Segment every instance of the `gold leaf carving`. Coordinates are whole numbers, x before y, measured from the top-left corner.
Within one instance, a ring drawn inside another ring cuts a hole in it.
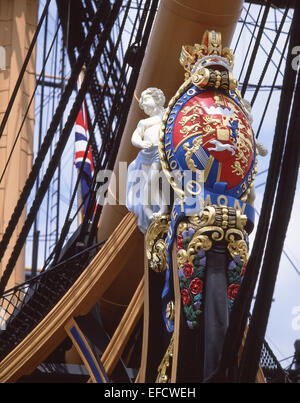
[[[157,272],[162,272],[166,269],[167,265],[167,261],[165,240],[167,233],[169,229],[170,222],[168,216],[163,216],[155,219],[150,225],[148,229],[146,234],[145,241],[146,253],[150,268]]]
[[[187,252],[185,249],[181,249],[177,251],[177,258],[178,266],[181,267],[188,261],[188,257]]]

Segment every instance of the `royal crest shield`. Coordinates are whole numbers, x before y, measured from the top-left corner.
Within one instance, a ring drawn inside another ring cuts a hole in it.
[[[256,157],[255,152],[256,148],[254,135],[250,124],[248,112],[238,91],[236,81],[232,79],[231,68],[232,58],[229,54],[229,50],[218,46],[213,47],[213,36],[208,45],[204,44],[200,47],[196,45],[192,48],[184,47],[185,57],[181,57],[181,61],[187,71],[191,71],[191,75],[183,84],[169,103],[164,117],[161,131],[159,152],[163,168],[173,188],[180,194],[196,195],[199,190],[197,183],[197,177],[204,184],[204,188],[209,191],[216,190],[217,183],[218,192],[239,199],[247,190],[254,180]],[[194,175],[189,187],[183,183],[187,172]],[[210,56],[202,53],[209,52],[220,52],[219,56],[214,53]],[[209,40],[209,36],[205,35],[203,44]],[[201,59],[206,67],[200,66]]]

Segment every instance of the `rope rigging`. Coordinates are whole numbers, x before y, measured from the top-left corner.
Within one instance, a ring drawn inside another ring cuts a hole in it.
[[[257,53],[261,39],[263,32],[267,19],[269,12],[270,6],[269,2],[265,7],[261,22],[259,28],[258,32],[254,46],[253,52],[252,52],[247,71],[244,79],[243,86],[241,90],[241,94],[243,98],[244,97],[249,80],[253,66]]]
[[[298,74],[298,81],[296,84],[296,91],[288,131],[280,176],[274,208],[274,211],[268,236],[258,289],[257,296],[254,307],[247,337],[245,344],[241,361],[239,378],[241,382],[245,381],[252,382],[256,375],[261,347],[266,329],[273,294],[285,237],[289,222],[295,194],[298,173],[300,141],[298,133],[300,129],[300,119],[298,111],[298,107],[300,103],[300,83]],[[300,13],[296,8],[294,18],[297,29],[296,38],[299,37],[300,31]]]
[[[262,11],[263,9],[263,5],[261,5],[258,16],[256,20],[255,25],[253,29],[253,33],[247,26],[246,21],[245,19],[245,24],[244,26],[250,31],[252,35],[248,46],[248,50],[243,62],[243,64],[239,74],[238,81],[240,82],[244,68],[246,64],[246,59],[247,61],[248,56],[252,43],[253,40],[256,39],[254,34],[257,28],[259,19]],[[249,14],[249,10],[248,8],[248,12]]]
[[[249,3],[246,13],[246,14],[243,20],[242,26],[240,30],[239,35],[236,42],[233,52],[235,54],[243,32],[246,22],[250,9],[252,4],[250,3]]]
[[[281,20],[280,25],[275,38],[273,42],[272,46],[269,52],[269,55],[263,69],[259,80],[255,91],[251,100],[251,105],[252,107],[255,101],[264,78],[266,73],[272,57],[282,30],[284,24],[289,10],[289,8],[287,7],[283,16]],[[278,67],[277,70],[278,72]]]
[[[231,313],[229,325],[224,343],[222,356],[219,367],[212,380],[216,379],[229,380],[234,378],[233,371],[237,364],[237,358],[239,349],[249,313],[252,297],[259,272],[267,237],[276,188],[280,175],[280,170],[286,137],[286,131],[288,124],[289,113],[291,108],[296,79],[296,73],[291,67],[292,49],[297,43],[299,25],[298,16],[299,10],[295,10],[294,17],[292,21],[291,34],[281,96],[278,111],[274,138],[266,186],[261,211],[261,215],[259,220],[251,254],[247,265],[247,269],[239,292]],[[257,365],[257,361],[253,361],[252,365]],[[281,254],[280,248],[275,252]],[[276,216],[276,210],[272,215]]]
[[[96,67],[107,36],[116,17],[120,3],[118,0],[114,5],[110,15],[104,26],[102,39],[98,44],[95,53],[88,66],[85,78],[74,103],[63,131],[60,137],[53,155],[29,213],[26,219],[15,246],[3,275],[0,281],[0,295],[2,294],[9,278],[13,270],[14,265],[23,246],[26,238],[41,202],[47,190],[53,174],[73,126],[77,115],[80,108],[92,76],[87,74],[93,73]],[[18,201],[16,207],[0,243],[0,259],[2,259],[12,234],[18,222],[24,207],[37,176],[42,163],[49,148],[61,119],[62,114],[76,83],[79,74],[85,61],[96,33],[98,29],[102,11],[100,6],[96,13],[89,32],[82,46],[73,70],[52,120],[28,178]]]
[[[256,139],[258,138],[267,112],[269,105],[275,86],[275,84],[277,80],[278,74],[280,70],[288,44],[290,37],[290,33],[288,33],[282,52],[280,60],[278,66],[278,68],[274,76],[272,84],[268,97],[267,101],[265,105],[261,120],[260,121],[256,134]]]
[[[149,38],[156,11],[158,4],[158,0],[151,1],[148,1],[144,6],[143,15],[141,19],[142,23],[138,32],[138,37],[140,44],[140,49],[136,56],[135,64],[135,68],[133,71],[126,89],[123,107],[118,124],[118,133],[121,134],[125,126],[128,113],[135,88],[147,43]],[[89,202],[84,220],[82,232],[84,232],[89,221],[92,220],[92,224],[87,245],[91,245],[92,242],[97,230],[97,226],[102,209],[102,206],[98,205],[97,206],[93,219],[91,220],[94,212],[94,206],[96,193],[94,192]],[[91,189],[96,189],[96,180],[97,174],[101,168],[100,158],[97,165],[95,168],[93,180],[91,187]],[[111,156],[116,155],[120,142],[121,137],[119,134],[110,152]],[[112,109],[114,110],[118,105],[117,101],[119,96],[118,92],[116,92]],[[108,124],[109,132],[112,127],[113,121],[109,119]],[[114,168],[110,162],[108,169]],[[144,33],[141,39],[140,36],[144,29]],[[146,22],[146,16],[148,13],[148,18]],[[111,160],[110,156],[107,160]],[[113,116],[112,112],[111,116]]]
[[[83,237],[87,230],[88,223],[92,223],[92,225],[87,244],[91,246],[97,230],[97,225],[101,211],[101,206],[97,206],[96,213],[95,209],[96,181],[97,174],[103,166],[102,158],[98,158],[96,164],[89,194],[86,195],[85,199],[90,195],[90,200],[85,214],[83,219],[81,232]],[[71,210],[76,196],[82,173],[82,168],[81,168],[78,174],[75,186],[70,201],[69,209],[68,209],[59,240],[53,252],[51,253],[46,262],[44,268],[48,265],[55,254],[54,260],[52,262],[53,265],[57,261],[59,254],[68,233],[71,224],[77,213],[76,213],[71,221],[70,218]],[[123,130],[126,116],[128,111],[137,80],[139,69],[137,66],[140,66],[143,58],[143,52],[140,52],[140,56],[139,61],[136,61],[135,69],[130,83],[127,87],[127,92],[129,95],[124,97],[126,101],[125,104],[126,108],[123,106],[119,113],[123,118],[118,120],[120,121],[118,131],[120,134]],[[146,48],[146,42],[149,40],[150,28],[152,24],[157,6],[157,1],[153,2],[150,12],[149,11],[151,1],[148,1],[143,10],[143,15],[147,15],[149,12],[149,19],[146,26],[142,44],[142,48]],[[121,86],[120,84],[114,98],[110,118],[105,128],[105,133],[111,133],[112,130],[113,118],[117,112],[120,96]],[[145,16],[141,18],[141,22],[137,36],[134,40],[140,42],[142,33],[146,20]],[[88,149],[91,142],[91,137],[89,137],[82,163],[82,167],[87,156]],[[96,113],[91,130],[93,132],[98,121],[98,117]],[[117,49],[121,38],[120,33],[114,49]],[[111,60],[109,71],[111,71],[113,64],[113,60]],[[108,84],[110,74],[108,74],[106,78],[106,84]],[[128,67],[125,62],[122,68],[123,70]],[[104,102],[104,92],[101,95],[102,102]],[[81,207],[76,211],[79,212]],[[123,76],[122,71],[120,76]]]
[[[2,137],[7,121],[14,103],[19,89],[25,74],[26,70],[28,64],[33,51],[41,28],[44,20],[47,14],[49,6],[51,0],[47,0],[47,2],[45,6],[33,38],[31,42],[22,67],[18,78],[12,94],[10,99],[2,121],[0,127],[0,138]]]

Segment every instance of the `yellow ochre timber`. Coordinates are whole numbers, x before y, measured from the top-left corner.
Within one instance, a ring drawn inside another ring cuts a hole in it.
[[[69,320],[73,317],[84,315],[88,313],[97,300],[111,284],[114,279],[126,263],[127,254],[133,253],[139,234],[136,217],[132,213],[128,213],[86,269],[70,289],[50,312],[22,342],[9,354],[0,362],[0,382],[15,382],[20,376],[30,374],[63,340],[66,337],[65,326]]]
[[[134,329],[138,321],[141,317],[143,313],[144,293],[144,280],[142,279],[126,311],[109,344],[101,357],[101,360],[108,376],[110,376],[119,360]]]
[[[0,0],[0,45],[5,49],[6,57],[6,63],[5,70],[0,70],[0,123],[3,118],[23,64],[26,55],[36,29],[38,0]],[[34,115],[34,101],[32,103],[27,116],[7,169],[0,185],[0,239],[1,239],[11,216],[31,168],[33,151]],[[30,58],[21,86],[18,92],[0,141],[0,174],[1,176],[12,148],[30,100],[31,95],[34,91],[35,85],[35,50]],[[11,288],[24,281],[24,249],[18,260],[7,287]],[[6,266],[12,249],[18,237],[25,218],[25,208],[16,231],[13,235],[10,243],[0,265],[0,276],[2,275],[2,271]]]

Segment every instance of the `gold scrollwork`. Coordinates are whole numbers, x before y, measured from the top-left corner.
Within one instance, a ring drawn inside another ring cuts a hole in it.
[[[188,218],[188,222],[197,228],[200,224],[200,217],[197,215],[193,216],[189,216]]]
[[[188,227],[188,223],[183,221],[181,221],[178,225],[177,230],[177,234],[178,234],[185,231]]]
[[[200,224],[203,228],[203,226],[208,226],[213,225],[213,224],[215,221],[216,211],[214,207],[212,206],[207,206],[202,212],[200,216]]]
[[[172,300],[168,302],[166,308],[166,317],[169,321],[173,321],[175,317],[175,305],[173,301]]]
[[[238,255],[239,255],[241,260],[245,265],[248,261],[248,248],[246,242],[243,240],[234,240],[234,237],[231,236],[229,239],[229,242],[227,246],[228,250],[230,254],[233,258]]]
[[[228,242],[235,240],[239,240],[244,239],[244,237],[243,232],[239,229],[233,228],[228,230],[227,229],[225,236],[225,240]]]
[[[170,366],[170,362],[173,356],[174,342],[174,332],[173,332],[169,345],[163,358],[158,368],[158,374],[155,383],[166,383],[169,381],[169,377],[167,373],[168,369]]]
[[[205,250],[206,251],[212,248],[212,242],[207,235],[203,235],[198,233],[198,230],[194,235],[188,246],[187,253],[187,257],[189,262],[193,263],[194,258],[197,252],[201,249]]]
[[[245,227],[247,220],[247,216],[243,214],[238,210],[236,212],[236,227],[241,230]]]
[[[236,229],[229,229],[226,233],[225,238],[228,243],[227,248],[229,252],[232,257],[233,258],[238,255],[239,255],[241,260],[245,265],[248,261],[248,247],[246,242],[244,238],[244,233],[242,230]]]
[[[213,60],[217,57],[221,62],[228,70],[232,70],[233,66],[234,58],[232,50],[226,47],[222,47],[221,39],[221,35],[219,32],[211,31],[205,31],[202,40],[202,44],[194,44],[194,46],[184,45],[182,49],[179,61],[186,71],[185,76],[187,80],[192,74],[199,69],[203,68],[206,63]]]
[[[211,249],[214,241],[218,242],[224,239],[227,243],[228,250],[232,257],[239,255],[243,263],[248,262],[248,247],[245,238],[244,228],[248,218],[237,209],[224,207],[222,208],[214,205],[205,207],[200,216],[195,216],[196,220],[192,225],[187,224],[192,221],[190,216],[186,220],[187,226],[190,226],[196,230],[186,250],[182,249],[178,250],[177,256],[179,267],[181,267],[188,261],[193,264],[194,257],[201,248],[205,251]]]
[[[216,89],[220,88],[226,91],[230,90],[234,90],[238,87],[238,82],[234,78],[231,71],[220,71],[215,69],[207,68],[202,67],[195,72],[191,77],[192,79],[192,83],[200,89],[211,87],[216,88]]]
[[[192,75],[192,83],[196,86],[200,88],[204,87],[208,84],[210,77],[210,73],[208,69],[204,68],[202,68],[196,73]]]
[[[145,241],[146,253],[150,268],[155,271],[160,273],[166,270],[167,265],[167,261],[165,240],[168,230],[169,230],[170,220],[169,216],[163,216],[155,219],[150,225],[148,229],[145,237]]]

